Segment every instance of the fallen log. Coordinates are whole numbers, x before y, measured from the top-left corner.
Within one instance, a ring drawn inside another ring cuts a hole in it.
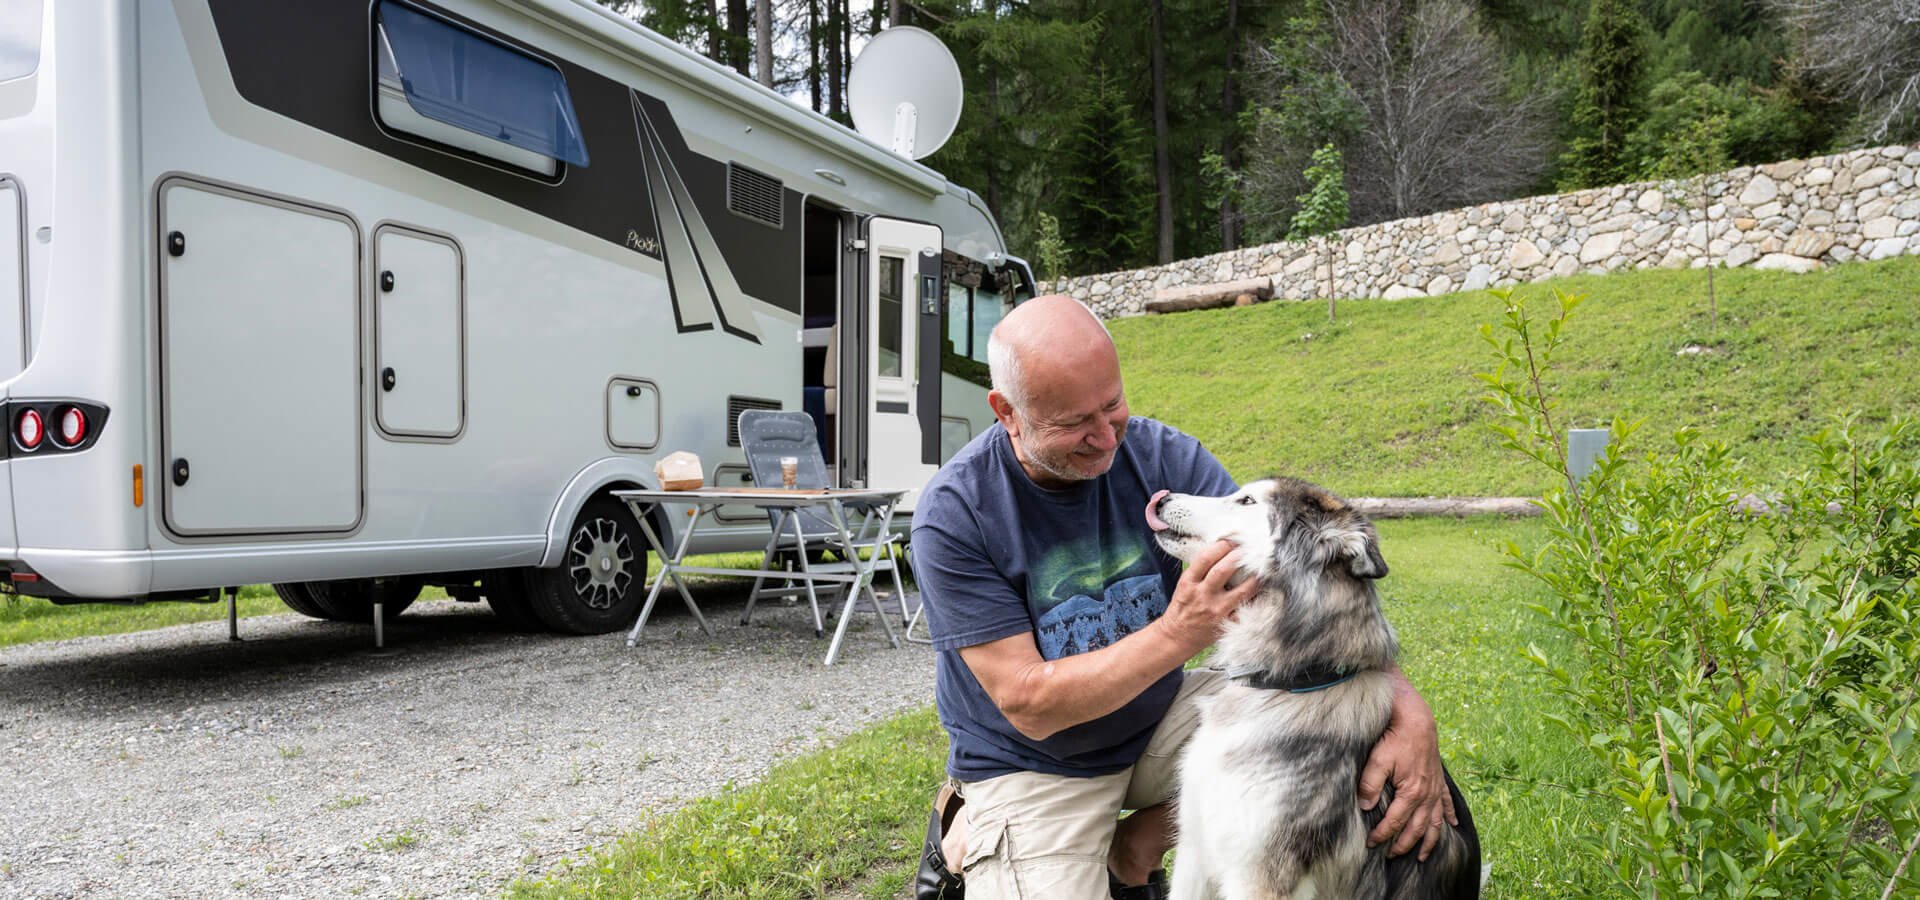
[[[1541,510],[1527,497],[1452,497],[1430,498],[1392,498],[1358,497],[1348,501],[1355,509],[1372,518],[1393,518],[1492,515],[1515,517],[1540,516]]]
[[[1271,299],[1273,291],[1271,279],[1266,276],[1225,282],[1156,289],[1154,299],[1143,305],[1147,313],[1165,313],[1245,305]]]

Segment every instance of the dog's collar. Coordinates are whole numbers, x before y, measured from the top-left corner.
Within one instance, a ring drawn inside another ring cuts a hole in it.
[[[1237,667],[1226,670],[1227,677],[1246,686],[1260,689],[1285,691],[1297,694],[1320,691],[1348,681],[1357,675],[1359,671],[1345,672],[1329,668],[1317,668],[1300,671],[1290,678],[1279,678],[1268,670],[1255,667]]]

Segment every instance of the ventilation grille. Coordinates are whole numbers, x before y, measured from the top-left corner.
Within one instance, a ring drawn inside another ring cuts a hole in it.
[[[728,167],[727,207],[731,212],[774,228],[783,228],[782,182],[774,178],[731,162]]]
[[[731,447],[741,447],[738,426],[739,418],[742,412],[749,410],[766,410],[777,411],[783,408],[779,401],[731,395],[728,399],[727,414],[727,445]]]

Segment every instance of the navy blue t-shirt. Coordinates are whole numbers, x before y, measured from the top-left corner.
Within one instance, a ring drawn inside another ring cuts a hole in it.
[[[1043,659],[1051,659],[1108,646],[1165,613],[1181,567],[1152,541],[1143,513],[1149,498],[1158,490],[1222,497],[1238,489],[1223,467],[1195,439],[1152,419],[1133,417],[1108,474],[1060,491],[1042,489],[1024,473],[1004,428],[995,423],[941,467],[919,498],[912,528],[913,566],[938,658],[936,697],[939,716],[950,737],[949,774],[969,782],[1025,770],[1070,776],[1095,776],[1120,770],[1135,763],[1182,682],[1178,667],[1116,712],[1037,741],[1023,735],[1005,719],[961,658],[958,649],[1030,632]]]

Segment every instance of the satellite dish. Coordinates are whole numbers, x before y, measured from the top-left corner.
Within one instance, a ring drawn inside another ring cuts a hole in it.
[[[952,134],[958,122],[963,100],[960,71],[950,51],[930,32],[910,26],[894,26],[871,37],[850,70],[847,103],[857,132],[902,156],[918,160],[937,151]]]

